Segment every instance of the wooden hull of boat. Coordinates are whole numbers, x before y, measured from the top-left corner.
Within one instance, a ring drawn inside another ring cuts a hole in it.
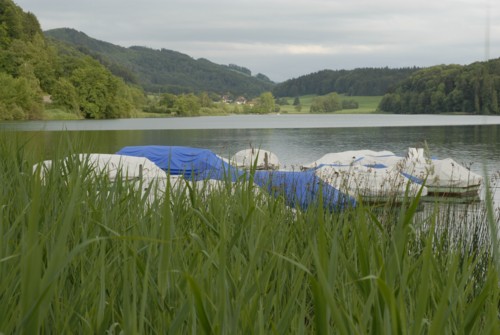
[[[468,197],[478,195],[480,187],[480,185],[473,185],[465,187],[457,187],[435,186],[431,186],[427,185],[428,192],[428,196],[454,197]]]

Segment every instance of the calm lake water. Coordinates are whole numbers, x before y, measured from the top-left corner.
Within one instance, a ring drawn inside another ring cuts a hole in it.
[[[58,142],[72,138],[92,142],[93,152],[113,153],[125,146],[138,145],[174,145],[207,148],[227,158],[238,151],[252,146],[274,152],[286,169],[297,169],[300,165],[314,161],[327,153],[361,149],[382,150],[389,150],[399,155],[404,155],[409,147],[421,146],[426,143],[432,155],[439,158],[450,157],[481,175],[495,178],[500,170],[500,117],[488,116],[412,115],[389,115],[368,114],[364,115],[270,115],[260,116],[254,115],[183,118],[105,120],[0,122],[0,131],[15,132],[32,139],[39,145],[45,146],[49,156],[51,148],[56,147]]]

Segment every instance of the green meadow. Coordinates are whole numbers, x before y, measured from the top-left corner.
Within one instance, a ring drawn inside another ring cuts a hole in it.
[[[345,96],[341,95],[341,99],[347,99],[356,101],[359,105],[359,108],[355,109],[349,109],[341,110],[331,114],[358,114],[375,113],[377,112],[377,108],[383,96]],[[288,105],[280,105],[280,113],[309,113],[310,107],[314,98],[318,96],[315,95],[307,95],[299,97],[301,108],[299,112],[294,105],[293,107],[294,98],[292,97],[286,98]]]
[[[348,109],[337,111],[331,114],[357,114],[376,113],[379,104],[383,96],[341,96],[341,99],[347,99],[356,101],[359,105],[359,108],[353,109]],[[280,113],[299,114],[305,114],[310,113],[310,107],[314,99],[318,95],[306,95],[299,97],[301,106],[300,110],[293,106],[294,98],[285,98],[289,105],[280,105]],[[244,107],[238,105],[233,103],[229,105],[222,104],[218,104],[216,108],[204,109],[200,110],[197,115],[227,115],[233,113],[244,113]],[[53,108],[48,105],[43,114],[43,119],[48,120],[71,120],[82,119],[82,117],[61,108]],[[171,117],[175,115],[168,113],[158,113],[143,111],[134,111],[129,117],[142,118],[154,118]],[[151,96],[148,99],[152,100],[155,98]]]
[[[326,212],[322,206],[312,206],[305,210],[287,208],[283,199],[258,191],[252,182],[225,183],[209,192],[188,182],[181,187],[168,187],[166,193],[151,197],[154,188],[142,191],[140,182],[109,181],[108,175],[95,173],[90,165],[69,159],[72,164],[62,165],[59,160],[90,149],[84,144],[66,141],[55,150],[53,166],[42,179],[40,170],[32,166],[46,157],[23,140],[0,134],[0,301],[0,333],[5,334],[105,334],[285,334],[289,333],[306,334],[488,334],[499,333],[500,263],[497,235],[497,215],[490,204],[465,218],[453,214],[451,209],[437,205],[428,212],[420,212],[420,199],[407,200],[401,207],[372,207],[363,205],[337,212]]]

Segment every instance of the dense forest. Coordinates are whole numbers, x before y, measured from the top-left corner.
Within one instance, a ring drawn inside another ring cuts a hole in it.
[[[407,77],[418,70],[418,68],[411,68],[391,69],[387,68],[360,68],[352,70],[324,70],[292,79],[286,81],[277,85],[272,91],[275,96],[280,97],[290,97],[311,94],[324,95],[333,92],[354,96],[379,96],[383,95]]]
[[[43,99],[51,99],[53,106],[59,106],[83,118],[107,118],[130,117],[141,104],[144,97],[142,90],[126,84],[122,79],[115,76],[99,62],[75,50],[58,43],[53,43],[45,39],[37,18],[31,13],[26,13],[11,0],[0,0],[0,119],[8,120],[15,119],[42,119],[44,107]]]
[[[255,97],[266,91],[270,91],[274,85],[263,73],[252,76],[250,69],[233,64],[227,65],[219,65],[202,58],[196,60],[187,55],[174,51],[165,49],[157,50],[145,47],[135,46],[127,48],[94,39],[81,32],[67,28],[45,31],[46,36],[71,44],[82,52],[89,55],[98,60],[115,74],[130,82],[140,84],[145,91],[181,94],[207,92],[227,93],[249,97]]]
[[[379,109],[384,112],[397,113],[427,114],[446,113],[491,114],[500,114],[499,98],[500,90],[500,58],[486,62],[477,62],[466,66],[456,65],[441,65],[420,70],[402,82],[391,92],[385,95],[380,104]]]

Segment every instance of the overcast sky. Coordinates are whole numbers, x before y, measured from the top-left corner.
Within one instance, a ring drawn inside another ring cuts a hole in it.
[[[235,64],[249,68],[253,74],[262,73],[278,82],[325,69],[351,69],[361,67],[385,67],[428,66],[440,64],[466,64],[500,56],[500,1],[494,0],[144,0],[14,0],[23,10],[33,12],[40,21],[43,30],[65,27],[74,28],[94,38],[127,47],[134,45],[175,50],[197,58],[206,58],[218,64]]]

